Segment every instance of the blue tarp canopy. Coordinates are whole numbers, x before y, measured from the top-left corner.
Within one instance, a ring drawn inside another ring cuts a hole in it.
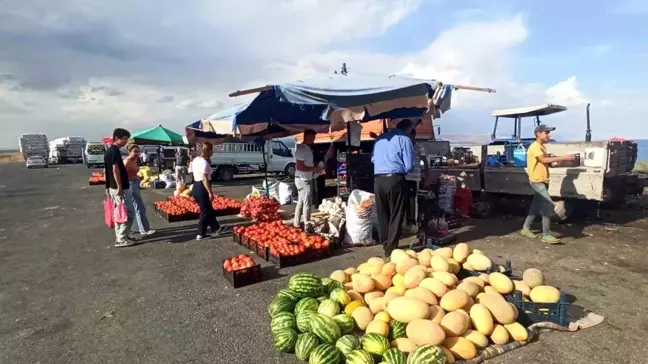
[[[239,136],[245,139],[260,137],[267,139],[282,137],[300,133],[307,129],[313,129],[319,132],[344,129],[348,121],[360,122],[385,118],[417,118],[426,113],[434,100],[436,114],[449,110],[452,86],[448,85],[441,86],[437,81],[415,79],[393,76],[355,75],[334,75],[320,78],[264,87],[252,102],[223,110],[187,126],[188,136],[190,140],[189,129],[198,138],[201,132],[207,133],[203,137],[212,136],[214,140],[226,135]]]

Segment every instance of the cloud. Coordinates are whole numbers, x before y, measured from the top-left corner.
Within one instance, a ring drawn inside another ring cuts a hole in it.
[[[382,51],[350,50],[347,46],[369,39],[376,40],[419,10],[423,0],[305,0],[224,2],[204,0],[187,0],[180,8],[176,4],[146,0],[135,2],[124,0],[85,0],[33,1],[4,0],[0,20],[0,99],[25,113],[5,113],[1,119],[0,146],[12,146],[20,132],[45,132],[52,138],[67,135],[84,135],[89,139],[97,139],[119,125],[136,130],[160,123],[179,132],[186,123],[253,96],[233,99],[226,95],[236,90],[330,73],[346,61],[352,73],[399,74],[422,78],[435,78],[444,82],[496,88],[497,94],[463,91],[456,92],[453,98],[453,109],[442,117],[444,133],[489,132],[492,124],[490,114],[493,109],[556,102],[568,103],[576,112],[587,99],[598,112],[603,102],[628,105],[616,95],[582,92],[576,78],[559,77],[542,83],[521,82],[515,69],[521,46],[528,41],[530,31],[524,14],[484,21],[472,16],[444,29],[428,44],[404,54],[390,52],[388,43]],[[590,51],[606,52],[603,45],[594,45]],[[641,99],[640,94],[633,94],[632,98]]]

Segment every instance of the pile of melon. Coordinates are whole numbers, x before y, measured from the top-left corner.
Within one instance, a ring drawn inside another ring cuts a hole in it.
[[[334,271],[329,278],[341,283],[351,300],[342,311],[352,316],[356,327],[367,334],[374,333],[390,338],[391,346],[406,354],[415,351],[418,347],[430,345],[438,346],[444,351],[450,362],[475,358],[480,351],[493,344],[505,344],[513,340],[525,342],[528,338],[527,329],[517,322],[518,312],[515,306],[503,297],[517,290],[522,292],[524,299],[535,302],[552,303],[559,301],[560,293],[558,289],[545,285],[542,272],[536,269],[526,270],[521,281],[514,281],[500,272],[473,276],[460,280],[456,275],[462,267],[474,271],[486,271],[494,265],[481,251],[472,249],[462,242],[453,248],[426,249],[418,253],[412,250],[394,250],[388,261],[375,257],[355,268]]]

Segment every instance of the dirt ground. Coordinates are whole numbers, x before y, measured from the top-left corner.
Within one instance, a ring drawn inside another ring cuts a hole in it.
[[[233,290],[221,275],[221,259],[247,251],[229,239],[195,242],[195,222],[168,224],[153,213],[152,203],[165,197],[161,191],[144,191],[152,226],[160,232],[136,247],[118,249],[112,248],[113,234],[103,225],[101,202],[104,194],[102,186],[89,187],[87,181],[91,171],[79,165],[27,171],[21,163],[0,165],[0,355],[1,363],[298,363],[293,355],[282,355],[273,350],[266,308],[277,289],[286,285],[289,275],[301,270],[327,276],[333,270],[353,266],[382,251],[378,246],[339,251],[333,258],[310,264],[278,271],[269,265],[264,265],[265,282]],[[493,363],[646,363],[648,350],[640,338],[648,332],[648,246],[648,219],[644,201],[639,201],[622,210],[601,212],[600,219],[592,210],[589,220],[555,227],[555,231],[566,238],[563,246],[550,246],[515,235],[523,220],[517,216],[500,216],[485,220],[473,220],[460,238],[498,260],[511,260],[516,274],[531,266],[542,269],[550,283],[573,295],[575,303],[607,317],[600,326],[576,333],[543,332],[537,342],[489,361]],[[218,193],[241,199],[258,180],[242,179],[217,188]]]

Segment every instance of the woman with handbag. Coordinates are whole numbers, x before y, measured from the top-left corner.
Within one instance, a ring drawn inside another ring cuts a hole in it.
[[[198,231],[196,240],[203,240],[211,237],[206,232],[209,225],[213,234],[217,236],[220,234],[221,230],[216,218],[216,213],[212,205],[213,194],[212,190],[211,181],[212,170],[211,163],[211,157],[213,153],[213,146],[209,143],[203,143],[199,155],[192,161],[190,166],[194,181],[192,188],[192,193],[200,209],[200,215],[198,225]]]
[[[140,179],[138,175],[139,171],[139,166],[136,164],[140,157],[140,148],[137,144],[132,144],[127,147],[128,152],[128,156],[123,160],[127,171],[129,185],[131,192],[136,221],[137,221],[140,233],[143,237],[155,233],[155,230],[150,229],[149,222],[146,215],[146,206],[141,196],[140,185]]]

